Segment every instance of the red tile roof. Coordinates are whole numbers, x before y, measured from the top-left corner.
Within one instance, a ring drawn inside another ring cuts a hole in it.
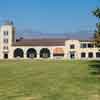
[[[65,40],[67,40],[63,38],[59,39],[57,38],[53,39],[55,38],[51,39],[50,38],[48,39],[21,39],[16,41],[16,43],[13,43],[13,46],[64,46],[65,44]]]

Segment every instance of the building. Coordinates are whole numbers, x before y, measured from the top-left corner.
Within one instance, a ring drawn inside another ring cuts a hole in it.
[[[100,60],[100,48],[98,48],[93,44],[92,40],[74,40],[61,38],[61,39],[56,38],[50,39],[52,38],[42,39],[25,39],[21,38],[17,40],[16,37],[15,27],[14,27],[13,23],[8,21],[3,25],[1,26],[0,31],[0,59],[62,59],[69,60],[73,59],[78,60],[92,60],[96,59]]]

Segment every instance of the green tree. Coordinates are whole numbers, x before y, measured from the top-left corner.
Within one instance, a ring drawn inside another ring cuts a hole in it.
[[[100,21],[99,21],[100,19],[100,8],[96,8],[93,12],[93,15],[97,17],[99,22],[98,23],[96,24],[96,28],[94,36],[95,45],[98,47],[100,47]]]

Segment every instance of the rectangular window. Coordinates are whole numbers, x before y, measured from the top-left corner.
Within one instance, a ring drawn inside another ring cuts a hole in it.
[[[96,54],[96,58],[100,58],[100,52],[97,52]]]
[[[8,50],[8,46],[4,46],[3,48],[4,50]]]
[[[8,43],[8,39],[4,39],[4,41],[3,39],[4,43]]]
[[[75,45],[73,43],[71,46],[70,44],[70,49],[75,49]]]
[[[94,46],[94,44],[89,43],[88,46],[88,48],[93,48]]]
[[[87,44],[85,43],[81,43],[80,48],[87,48]]]
[[[8,31],[4,31],[4,36],[8,36]]]
[[[82,52],[81,54],[81,58],[85,58],[86,57],[86,53]]]

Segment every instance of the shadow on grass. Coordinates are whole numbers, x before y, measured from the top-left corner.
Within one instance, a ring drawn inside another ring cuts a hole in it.
[[[89,64],[90,68],[89,69],[91,74],[96,75],[100,75],[100,61],[89,61]]]

